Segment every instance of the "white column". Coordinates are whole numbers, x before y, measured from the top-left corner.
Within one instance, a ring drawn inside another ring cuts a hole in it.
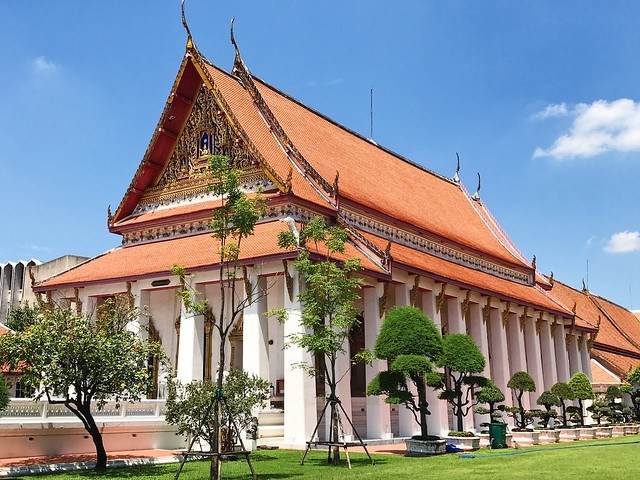
[[[399,410],[399,435],[402,437],[410,437],[419,434],[419,427],[412,412],[408,409],[402,406],[398,406]],[[394,290],[395,296],[395,306],[406,306],[410,305],[410,293],[411,285],[404,283],[395,286]],[[409,391],[415,396],[417,393],[413,384],[409,381]]]
[[[134,308],[136,308],[138,312],[138,318],[126,325],[126,329],[138,335],[142,339],[146,339],[148,336],[148,332],[140,327],[148,325],[148,317],[151,313],[150,304],[150,292],[147,290],[140,290],[133,293]],[[83,311],[85,307],[85,303],[83,301]]]
[[[429,434],[440,435],[446,435],[449,429],[447,405],[446,401],[438,399],[438,393],[434,389],[427,387],[427,399],[431,415],[427,417],[428,430]],[[441,333],[441,319],[440,312],[437,312],[436,305],[436,296],[433,291],[428,291],[422,293],[422,304],[424,313],[431,319]]]
[[[181,307],[180,328],[180,337],[177,378],[183,383],[187,383],[193,380],[202,380],[204,371],[203,359],[204,351],[204,315],[196,315],[187,311],[183,303]],[[196,284],[196,290],[201,294],[200,299],[204,299],[204,287]]]
[[[314,365],[314,357],[303,348],[296,346],[290,346],[284,349],[284,431],[284,439],[286,444],[296,446],[304,446],[306,441],[309,441],[317,420],[315,379],[307,374],[302,368],[296,368],[296,364],[305,363],[309,365]],[[292,266],[288,266],[292,286],[291,298],[284,281],[284,307],[287,311],[287,318],[284,324],[284,335],[287,343],[289,336],[306,331],[301,324],[301,306],[298,299],[299,287],[299,277],[297,272]]]
[[[570,371],[567,348],[566,349],[565,331],[564,327],[561,323],[557,323],[551,327],[554,342],[557,370],[557,376],[558,382],[568,383],[570,376]]]
[[[390,412],[390,408],[389,404],[385,403],[383,396],[366,396],[367,437],[372,439],[385,438],[392,438]],[[379,299],[382,294],[382,283],[375,287],[368,287],[363,289],[364,311],[365,348],[373,351],[376,339],[381,327],[383,321],[380,317],[379,312]],[[381,371],[387,371],[386,362],[381,360],[374,360],[371,365],[365,366],[365,378],[368,385],[375,376]]]
[[[526,317],[525,322],[525,331],[524,331],[528,372],[533,379],[536,385],[536,390],[530,393],[530,403],[532,408],[536,408],[536,401],[545,389],[543,371],[540,338],[536,326],[536,319],[531,317]]]
[[[509,353],[510,377],[517,372],[522,371],[527,371],[526,352],[525,348],[524,333],[520,325],[518,315],[514,313],[509,313],[507,328],[510,348]],[[522,402],[525,409],[530,409],[531,407],[528,395],[523,395]],[[505,395],[506,396],[514,393],[509,390]],[[517,404],[516,399],[513,398],[514,405]]]
[[[554,340],[551,331],[550,321],[543,321],[540,325],[540,335],[541,353],[543,370],[544,384],[544,390],[550,390],[553,385],[558,382],[558,369],[556,359]]]
[[[491,340],[491,370],[493,383],[505,394],[505,404],[512,406],[511,396],[507,384],[510,377],[509,371],[509,357],[507,341],[507,332],[503,325],[501,312],[495,308],[491,308],[489,317]]]
[[[466,334],[466,324],[462,314],[461,305],[461,299],[457,297],[452,298],[448,298],[447,300],[448,312],[448,334]]]
[[[572,331],[571,333],[567,333],[569,342],[568,349],[570,373],[572,377],[575,373],[582,372],[582,367],[581,362],[580,353],[578,348],[577,337]]]
[[[591,382],[593,380],[592,376],[589,350],[587,340],[587,334],[583,333],[580,338],[580,346],[581,346],[580,350],[581,358],[582,370]]]
[[[268,319],[266,315],[267,309],[267,299],[266,278],[262,276],[250,275],[250,281],[253,289],[252,296],[252,301],[245,309],[243,313],[243,360],[242,358],[243,369],[249,373],[256,375],[266,380],[269,380],[268,331]]]
[[[485,359],[485,368],[482,374],[485,378],[491,378],[491,373],[488,338],[487,333],[487,327],[483,317],[480,304],[475,303],[471,303],[469,307],[470,325],[471,336],[480,349]],[[480,424],[487,421],[487,415],[482,415],[474,414],[474,424],[477,431],[480,431]]]

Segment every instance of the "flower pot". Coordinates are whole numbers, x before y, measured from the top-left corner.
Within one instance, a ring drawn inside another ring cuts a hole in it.
[[[619,437],[624,436],[625,432],[625,427],[620,425],[617,425],[612,427],[612,437]]]
[[[520,446],[525,447],[539,444],[539,437],[540,435],[538,431],[512,431],[512,441],[516,443]]]
[[[579,437],[579,433],[578,429],[563,428],[559,430],[560,434],[559,435],[559,441],[560,443],[571,442],[577,440]]]
[[[445,453],[446,441],[442,439],[436,440],[429,440],[407,439],[405,441],[407,453],[410,456],[422,456],[442,454]]]
[[[580,428],[578,429],[577,429],[579,433],[579,440],[585,440],[594,439],[596,436],[596,429],[594,428]]]
[[[480,447],[480,437],[475,436],[473,437],[461,437],[447,436],[443,436],[443,438],[447,444],[451,444],[457,447],[462,450],[467,451],[478,450]]]
[[[545,444],[558,443],[560,435],[560,430],[539,430],[539,444]]]
[[[600,427],[596,427],[596,438],[608,438],[612,436],[612,432],[614,427],[598,426]]]

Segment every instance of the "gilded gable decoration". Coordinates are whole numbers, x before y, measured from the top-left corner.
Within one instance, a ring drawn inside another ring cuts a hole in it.
[[[486,324],[490,317],[490,314],[492,297],[488,296],[490,297],[487,297],[486,305],[482,307],[482,319],[484,324]]]

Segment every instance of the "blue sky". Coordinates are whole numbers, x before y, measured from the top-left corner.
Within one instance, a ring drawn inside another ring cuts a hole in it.
[[[589,270],[589,289],[630,308],[640,308],[640,123],[639,2],[539,1],[448,2],[414,1],[291,2],[187,0],[187,14],[196,43],[210,60],[228,70],[234,60],[228,32],[230,17],[236,16],[236,38],[251,72],[359,133],[369,135],[369,88],[374,87],[374,140],[441,174],[454,175],[456,151],[462,156],[461,180],[473,191],[478,170],[482,175],[482,198],[526,256],[536,255],[540,269],[578,288]],[[120,238],[106,232],[106,205],[118,205],[146,148],[174,80],[185,46],[178,0],[86,2],[77,1],[0,2],[0,178],[3,200],[0,204],[0,261],[36,258],[45,261],[67,253],[92,256],[118,245]]]

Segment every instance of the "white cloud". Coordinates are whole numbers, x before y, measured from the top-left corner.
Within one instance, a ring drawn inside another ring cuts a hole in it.
[[[51,252],[52,249],[48,247],[44,246],[42,246],[31,243],[32,244],[21,245],[20,248],[27,250],[46,253]]]
[[[564,117],[570,114],[567,106],[564,102],[560,104],[552,104],[548,105],[545,109],[534,114],[529,118],[536,120],[541,120],[554,117]]]
[[[37,74],[46,75],[50,75],[56,72],[59,68],[57,64],[48,59],[44,56],[39,56],[33,60],[33,66],[34,69]]]
[[[640,151],[640,104],[630,99],[620,99],[609,102],[601,99],[590,104],[579,104],[568,113],[576,116],[568,132],[562,135],[547,149],[537,148],[533,154],[533,158],[546,157],[551,157],[557,160],[564,160],[579,157],[585,158],[611,151],[621,152]]]
[[[591,246],[597,239],[597,236],[592,236],[587,239],[586,244],[587,246]]]
[[[624,231],[622,232],[614,233],[607,242],[604,248],[606,252],[615,253],[625,253],[629,252],[640,251],[640,232],[636,231],[633,232],[629,231]]]

